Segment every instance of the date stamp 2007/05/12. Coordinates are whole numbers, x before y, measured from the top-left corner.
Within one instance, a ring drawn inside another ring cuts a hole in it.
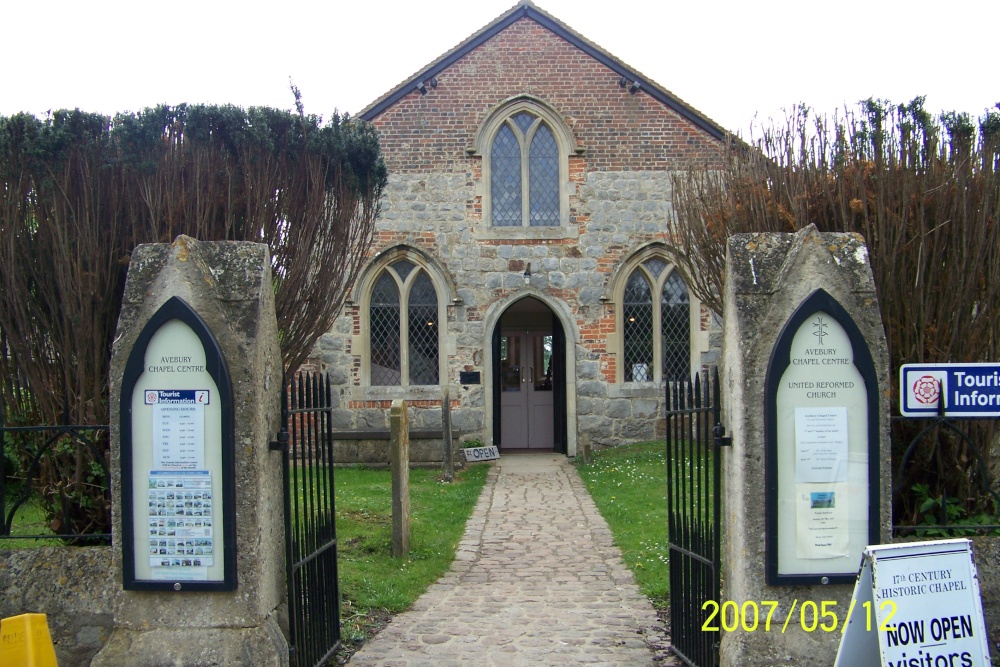
[[[732,600],[721,603],[709,599],[702,606],[702,610],[709,611],[701,629],[707,632],[734,632],[740,629],[746,632],[772,632],[772,621],[780,603],[774,600],[748,601],[739,604]],[[861,609],[855,609],[857,600],[852,600],[842,623],[836,611],[838,601],[826,600],[818,602],[810,600],[800,602],[794,599],[783,622],[775,620],[774,631],[780,622],[780,632],[784,633],[798,613],[798,626],[806,632],[844,632],[853,614],[863,613],[867,631],[872,629],[876,614],[871,601],[862,602]],[[896,628],[890,622],[896,611],[896,604],[891,600],[883,600],[877,610],[885,615],[878,627],[879,631],[893,632]]]

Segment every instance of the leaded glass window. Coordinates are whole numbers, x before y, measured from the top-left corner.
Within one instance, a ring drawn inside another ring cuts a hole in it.
[[[406,281],[406,280],[410,273],[415,267],[415,265],[405,260],[401,260],[394,263],[392,267],[402,281]]]
[[[370,299],[369,339],[370,343],[370,382],[371,386],[437,385],[439,376],[439,326],[437,293],[427,272],[410,261],[400,260],[387,267],[375,282]]]
[[[560,158],[559,146],[551,128],[537,116],[524,110],[505,120],[493,139],[490,152],[491,224],[499,227],[518,226],[558,226],[560,222],[561,195],[560,190]]]
[[[688,289],[682,277],[675,271],[667,271],[668,264],[660,258],[653,258],[638,267],[631,273],[625,286],[622,303],[623,381],[630,382],[672,381],[690,378],[691,306]],[[654,293],[660,296],[654,300]]]
[[[511,127],[504,125],[494,139],[491,155],[491,181],[493,226],[520,226],[522,210],[521,157],[520,144]]]
[[[672,272],[664,283],[661,298],[662,371],[664,379],[669,381],[690,379],[690,304],[687,286],[677,272]]]
[[[559,226],[559,159],[558,148],[554,136],[547,126],[540,124],[531,142],[529,162],[530,208],[530,226]]]
[[[653,305],[650,285],[645,275],[637,271],[632,274],[626,286],[623,302],[624,361],[625,381],[630,382],[652,381],[653,359]]]
[[[533,123],[535,119],[534,116],[526,112],[521,112],[513,116],[513,120],[520,130],[522,134],[526,134]]]
[[[396,282],[389,273],[385,272],[378,279],[373,290],[371,299],[370,340],[371,385],[385,385],[399,385],[401,380],[400,317],[399,291]]]
[[[408,306],[409,362],[410,385],[434,385],[438,383],[438,347],[437,296],[432,283],[426,273],[421,272],[414,281],[409,294]]]
[[[659,258],[652,258],[644,263],[644,265],[650,272],[654,280],[658,280],[667,265],[665,261]]]

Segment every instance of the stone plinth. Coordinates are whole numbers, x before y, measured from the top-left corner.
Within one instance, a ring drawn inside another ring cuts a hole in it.
[[[278,343],[268,246],[242,242],[206,243],[182,236],[173,243],[138,246],[132,256],[111,363],[111,400],[112,484],[115,509],[122,508],[121,423],[120,397],[125,363],[143,326],[169,298],[176,296],[187,302],[201,317],[216,338],[229,368],[232,384],[235,436],[236,542],[238,587],[232,592],[123,591],[123,545],[118,540],[113,550],[114,576],[118,583],[114,609],[115,628],[109,641],[95,659],[93,665],[241,664],[280,665],[288,663],[288,649],[276,617],[284,602],[284,535],[280,453],[269,451],[268,443],[279,430],[282,363]],[[121,510],[114,512],[114,535],[123,535]]]
[[[739,606],[751,601],[764,611],[761,601],[775,601],[779,604],[771,620],[771,630],[724,632],[721,641],[721,665],[748,667],[781,664],[824,667],[833,664],[841,634],[837,632],[804,632],[799,625],[801,603],[831,601],[840,621],[847,614],[853,585],[767,585],[767,529],[767,506],[766,377],[772,353],[786,323],[816,290],[823,290],[842,306],[867,344],[877,379],[877,435],[868,455],[880,461],[879,478],[869,480],[873,501],[878,503],[878,532],[883,543],[891,539],[889,445],[889,379],[888,354],[866,247],[861,237],[853,234],[821,234],[811,225],[797,234],[735,235],[729,240],[724,320],[724,418],[731,431],[733,446],[723,454],[723,601],[733,601]],[[794,601],[797,606],[785,633],[780,632]]]

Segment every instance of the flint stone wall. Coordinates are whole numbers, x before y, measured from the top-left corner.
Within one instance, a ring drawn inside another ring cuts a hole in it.
[[[995,659],[1000,651],[1000,538],[994,537],[979,537],[973,539],[973,548],[979,581],[984,612],[986,629],[990,637],[989,645]]]
[[[363,439],[335,440],[334,449],[334,461],[337,466],[360,465],[372,467],[388,467],[391,455],[389,439]],[[410,451],[410,467],[433,467],[442,465],[444,458],[444,445],[443,438],[422,438],[416,439],[411,436],[409,451]],[[456,448],[453,452],[454,462],[458,463],[462,460]]]
[[[672,213],[670,171],[624,171],[620,172],[588,172],[571,185],[572,216],[564,237],[549,238],[528,228],[522,237],[483,241],[490,228],[469,211],[479,192],[472,173],[392,173],[387,187],[373,255],[399,244],[414,245],[438,263],[448,289],[461,304],[447,306],[447,321],[441,324],[441,348],[447,357],[447,382],[453,399],[452,417],[455,429],[472,438],[488,441],[484,385],[457,385],[460,371],[479,371],[483,383],[489,382],[493,371],[484,367],[484,349],[491,344],[484,315],[491,305],[525,289],[523,274],[530,261],[530,289],[567,304],[579,335],[575,345],[577,434],[588,434],[595,448],[664,437],[664,389],[655,383],[616,383],[617,340],[614,334],[614,307],[609,292],[616,269],[640,247],[667,239],[667,221]],[[363,338],[370,334],[362,329],[358,292],[333,327],[318,343],[314,358],[331,376],[335,397],[334,428],[344,430],[388,429],[388,404],[399,397],[408,401],[412,429],[440,429],[440,391],[439,387],[363,387],[360,380]],[[721,347],[721,322],[704,309],[692,332],[692,343],[699,351],[691,370],[717,363]],[[573,332],[567,332],[567,344],[573,344]]]
[[[46,613],[60,667],[86,667],[107,639],[112,629],[112,598],[119,585],[111,566],[111,547],[44,547],[33,549],[0,549],[0,619],[25,613]],[[973,538],[987,630],[991,637],[990,646],[996,648],[1000,639],[1000,537]]]

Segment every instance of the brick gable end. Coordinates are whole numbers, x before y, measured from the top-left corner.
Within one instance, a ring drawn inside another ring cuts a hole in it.
[[[686,162],[712,153],[718,141],[642,91],[633,94],[618,85],[620,75],[529,18],[522,18],[480,45],[437,75],[437,88],[428,87],[426,96],[415,90],[374,119],[391,173],[447,172],[467,173],[478,159],[466,154],[480,125],[491,110],[506,99],[523,94],[539,97],[561,113],[585,151],[586,171],[674,170]]]

